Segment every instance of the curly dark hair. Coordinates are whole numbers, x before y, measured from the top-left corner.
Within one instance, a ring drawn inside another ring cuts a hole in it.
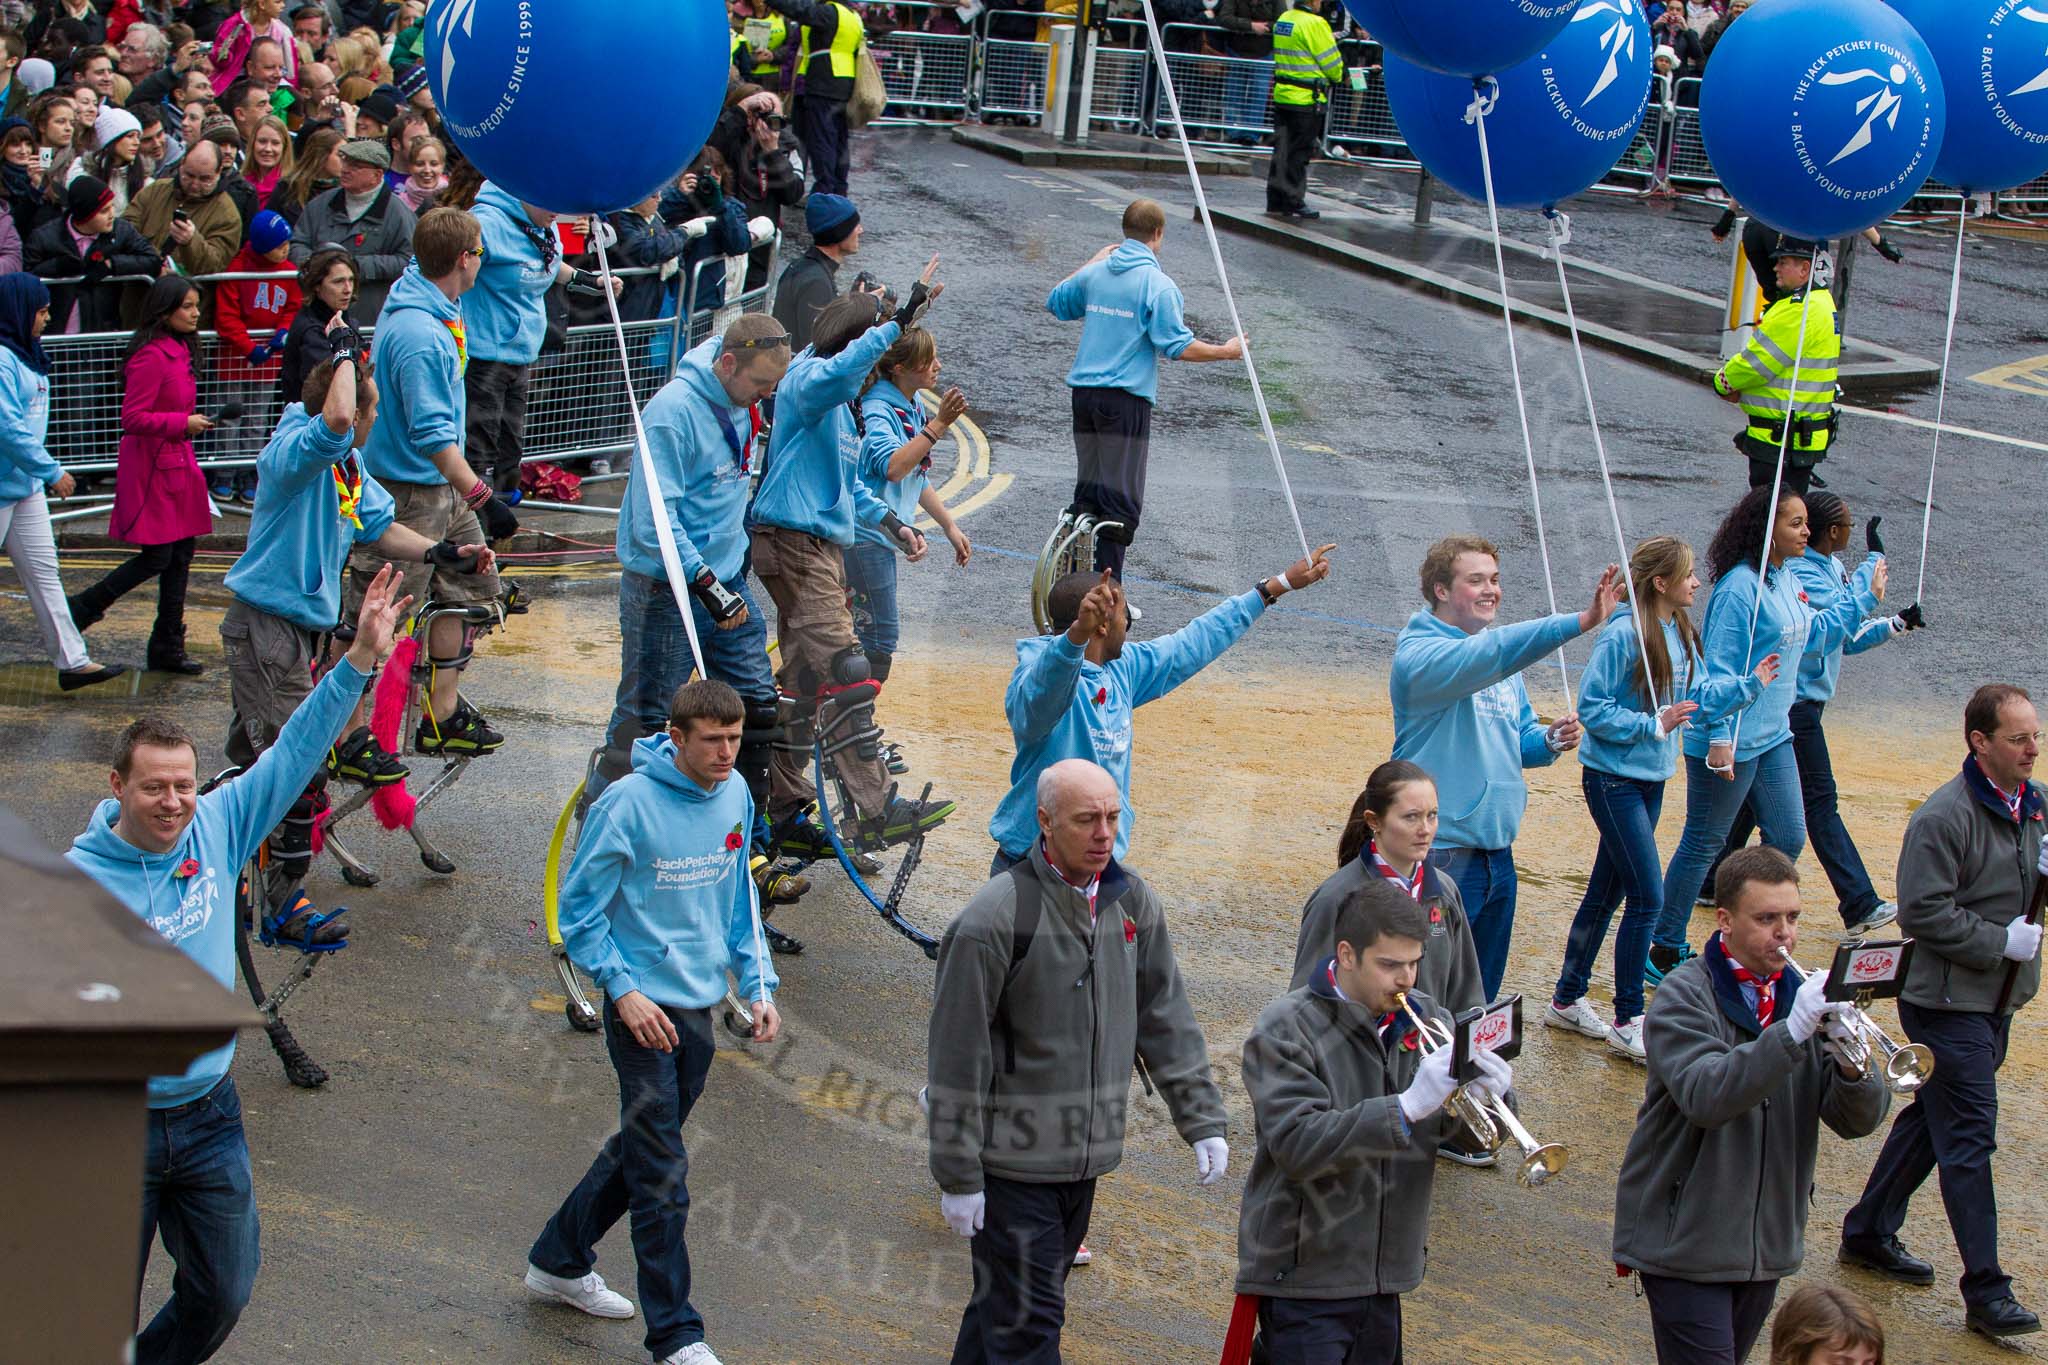
[[[1707,559],[1711,580],[1717,581],[1734,568],[1744,563],[1755,564],[1760,560],[1774,523],[1777,509],[1788,502],[1802,500],[1801,495],[1787,487],[1781,487],[1773,504],[1769,487],[1758,487],[1750,490],[1730,511],[1714,535],[1708,548]]]

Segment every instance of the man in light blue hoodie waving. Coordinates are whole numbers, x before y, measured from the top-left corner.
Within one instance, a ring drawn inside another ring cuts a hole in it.
[[[356,639],[248,771],[201,797],[198,793],[196,744],[188,732],[168,720],[145,716],[123,731],[110,777],[112,798],[102,801],[66,857],[230,990],[235,982],[235,888],[239,873],[316,772],[390,645],[410,599],[395,595],[399,576],[388,567],[369,584],[358,617]],[[135,1341],[138,1365],[206,1360],[224,1343],[247,1303],[259,1265],[259,1225],[238,1095],[228,1072],[236,1045],[231,1042],[196,1059],[182,1075],[151,1077],[143,1197],[143,1254],[160,1228],[177,1268],[171,1296]]]
[[[718,1365],[690,1299],[691,1271],[685,1240],[689,1161],[680,1132],[706,1082],[714,1051],[712,1011],[725,995],[729,966],[751,1008],[756,1042],[774,1042],[781,1021],[771,996],[777,985],[753,902],[746,833],[753,819],[746,783],[732,780],[746,713],[739,694],[722,682],[700,679],[676,691],[666,732],[635,741],[634,772],[611,784],[589,813],[561,899],[561,929],[570,958],[603,989],[606,1048],[619,1078],[622,1125],[542,1231],[530,1251],[525,1283],[531,1291],[599,1317],[629,1318],[635,1309],[594,1271],[597,1242],[629,1211],[640,1295],[647,1314],[645,1345],[656,1362]]]
[[[1395,732],[1393,757],[1416,762],[1438,782],[1441,822],[1430,862],[1458,883],[1470,924],[1487,1000],[1498,998],[1510,946],[1517,888],[1511,847],[1528,801],[1523,769],[1548,765],[1580,742],[1581,726],[1574,712],[1545,727],[1536,717],[1519,674],[1572,639],[1602,625],[1620,599],[1620,569],[1610,564],[1598,580],[1588,609],[1495,628],[1502,595],[1498,550],[1478,536],[1451,536],[1430,547],[1420,568],[1421,589],[1428,608],[1415,613],[1397,639],[1390,680]]]
[[[1184,322],[1182,292],[1160,266],[1157,255],[1165,233],[1165,211],[1158,202],[1138,198],[1125,209],[1122,219],[1123,242],[1109,246],[1051,290],[1046,307],[1058,320],[1083,322],[1081,341],[1069,376],[1078,471],[1073,509],[1121,527],[1096,536],[1096,569],[1108,569],[1121,580],[1126,549],[1137,530],[1145,488],[1151,418],[1157,392],[1159,356],[1193,363],[1242,359],[1242,337],[1216,345],[1197,340]]]

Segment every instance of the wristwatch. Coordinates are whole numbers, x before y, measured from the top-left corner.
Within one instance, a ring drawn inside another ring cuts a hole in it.
[[[1269,586],[1271,578],[1261,578],[1255,586],[1265,605],[1270,607],[1276,603],[1280,594],[1272,590]]]

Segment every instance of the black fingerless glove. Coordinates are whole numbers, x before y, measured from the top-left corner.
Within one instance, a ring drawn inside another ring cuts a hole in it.
[[[1875,247],[1878,253],[1890,262],[1895,263],[1902,263],[1905,254],[1887,237],[1881,235]]]
[[[466,574],[473,574],[478,571],[479,557],[473,554],[467,554],[452,540],[444,540],[429,547],[425,561],[432,566],[447,568]]]
[[[911,547],[903,539],[902,532],[906,529],[905,524],[894,512],[885,512],[879,527],[889,539],[891,544],[903,553],[909,553]]]
[[[1883,542],[1879,532],[1881,516],[1873,516],[1867,520],[1865,536],[1866,546],[1869,552],[1875,554],[1881,554],[1885,552]]]
[[[1906,608],[1898,614],[1898,618],[1904,629],[1908,631],[1925,628],[1926,625],[1920,604],[1916,602]]]
[[[690,592],[705,608],[715,622],[722,623],[731,619],[745,610],[745,602],[739,595],[728,590],[716,577],[709,568],[704,568],[690,584]]]
[[[916,325],[928,308],[931,300],[927,287],[921,279],[912,286],[909,296],[897,313],[894,320],[904,327]]]
[[[608,291],[600,274],[579,268],[574,271],[567,285],[569,292],[590,296],[603,297]]]
[[[518,532],[520,524],[510,508],[499,496],[494,494],[477,506],[476,513],[488,539],[494,541],[509,538]]]
[[[323,334],[332,348],[335,356],[350,355],[360,364],[370,351],[369,343],[363,332],[352,323],[341,328]]]

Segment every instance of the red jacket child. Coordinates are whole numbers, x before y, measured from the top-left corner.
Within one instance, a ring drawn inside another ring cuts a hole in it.
[[[221,348],[217,369],[221,379],[231,382],[252,381],[273,386],[280,369],[284,336],[302,303],[295,268],[286,263],[292,228],[281,216],[266,210],[253,218],[248,242],[230,264],[229,273],[268,272],[270,278],[227,281],[217,286],[215,320]]]

